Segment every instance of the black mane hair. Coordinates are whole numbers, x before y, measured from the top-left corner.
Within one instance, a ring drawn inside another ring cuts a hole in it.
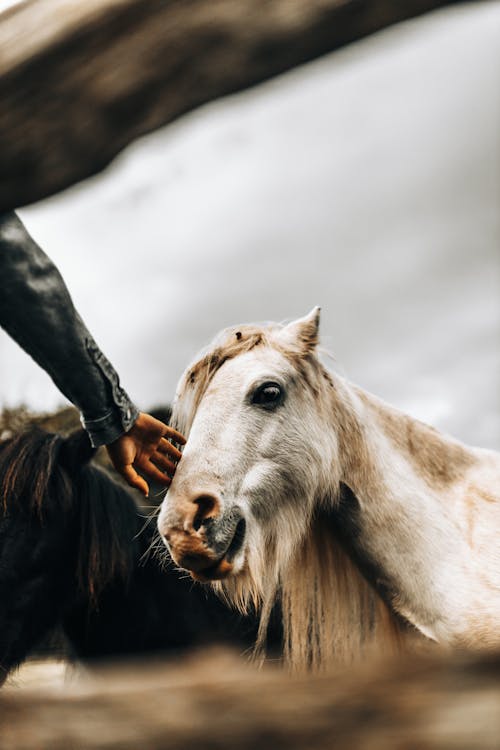
[[[87,659],[157,651],[169,652],[214,641],[236,644],[240,649],[252,648],[257,630],[257,617],[243,617],[231,610],[208,589],[192,582],[172,567],[164,567],[150,550],[155,544],[156,524],[144,518],[130,492],[110,477],[105,470],[91,463],[94,452],[84,431],[80,430],[65,438],[34,428],[0,443],[0,648],[0,667],[5,675],[25,658],[46,634],[55,628],[62,628],[74,654]],[[276,627],[270,639],[275,645],[281,636]]]
[[[95,453],[85,432],[81,430],[66,438],[35,428],[6,441],[0,448],[0,505],[8,518],[18,515],[32,523],[35,517],[44,533],[64,518],[68,529],[75,533],[77,556],[76,575],[80,590],[94,599],[108,583],[118,577],[125,579],[130,575],[134,557],[133,539],[136,532],[135,503],[126,491],[103,470],[89,463]]]

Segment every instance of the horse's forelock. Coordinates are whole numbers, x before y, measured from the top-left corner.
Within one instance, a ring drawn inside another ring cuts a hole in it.
[[[224,330],[194,364],[187,369],[181,380],[174,405],[172,417],[172,424],[187,436],[196,412],[207,389],[214,376],[224,363],[259,346],[270,344],[269,330],[261,327],[247,325]]]
[[[284,342],[279,334],[286,326],[279,324],[271,324],[267,326],[246,325],[226,329],[219,334],[211,345],[194,364],[187,369],[181,380],[173,410],[172,421],[175,427],[188,436],[195,414],[206,391],[214,376],[226,361],[233,359],[258,347],[270,347],[281,353],[294,367],[307,385],[317,396],[317,386],[318,362],[313,354],[304,352],[298,348]]]

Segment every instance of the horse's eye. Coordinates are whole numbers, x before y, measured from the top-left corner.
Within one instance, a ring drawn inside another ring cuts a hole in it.
[[[282,401],[283,397],[283,392],[281,386],[273,382],[267,382],[257,388],[252,397],[252,403],[263,406],[268,408],[272,408],[279,405]]]

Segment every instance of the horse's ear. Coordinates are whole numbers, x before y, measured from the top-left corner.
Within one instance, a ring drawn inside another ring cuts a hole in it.
[[[302,318],[293,321],[284,327],[280,333],[280,338],[288,345],[298,349],[301,354],[307,354],[313,351],[317,346],[319,339],[320,307],[316,306],[309,314]]]
[[[96,449],[92,447],[89,436],[86,431],[82,429],[78,429],[67,437],[63,439],[60,450],[60,463],[72,472],[86,464],[92,459],[96,452]]]

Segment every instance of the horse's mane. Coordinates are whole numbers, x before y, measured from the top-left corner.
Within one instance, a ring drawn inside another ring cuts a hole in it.
[[[311,669],[316,672],[341,664],[349,664],[376,653],[390,654],[399,652],[405,635],[405,629],[348,555],[333,532],[329,518],[321,514],[314,521],[300,551],[293,559],[287,570],[281,593],[284,617],[284,643],[286,660],[295,669]]]
[[[193,419],[205,392],[215,374],[225,362],[262,344],[268,343],[268,336],[263,328],[256,326],[244,326],[236,328],[228,328],[221,332],[213,342],[198,356],[196,360],[186,371],[179,385],[174,403],[172,418],[172,425],[187,437],[189,433]]]
[[[307,380],[307,372],[302,366],[302,358],[299,352],[293,349],[282,345],[277,335],[285,326],[281,324],[272,323],[265,325],[252,324],[226,328],[220,332],[210,345],[198,356],[193,364],[187,369],[182,378],[178,388],[172,414],[172,424],[187,437],[195,414],[206,390],[214,376],[224,363],[259,346],[271,346],[293,362]]]
[[[299,668],[324,668],[333,663],[348,663],[368,652],[370,648],[398,651],[401,640],[401,630],[399,622],[344,549],[336,536],[334,527],[322,513],[310,519],[309,529],[299,545],[294,543],[292,531],[286,546],[274,538],[261,545],[266,557],[254,555],[252,568],[236,579],[214,584],[220,594],[244,611],[249,606],[261,605],[261,628],[256,653],[261,652],[269,616],[275,601],[280,599],[283,612],[285,653],[289,664]],[[333,385],[331,377],[314,353],[305,354],[300,348],[285,344],[278,334],[284,327],[278,323],[267,326],[248,325],[225,329],[194,364],[186,372],[181,381],[174,404],[173,419],[174,425],[187,436],[199,405],[213,377],[225,362],[260,346],[270,346],[279,351],[290,361],[318,401],[323,400],[324,408],[335,410],[341,428],[353,434],[349,411],[340,410],[332,399]],[[321,498],[319,506],[326,507],[325,498]],[[328,497],[335,507],[338,498]]]
[[[22,513],[28,523],[34,516],[39,524],[50,524],[51,518],[62,515],[77,526],[78,533],[76,574],[80,589],[95,601],[104,587],[114,579],[127,577],[132,568],[134,550],[132,541],[136,532],[137,516],[129,511],[136,505],[128,492],[114,481],[104,470],[89,464],[94,451],[85,432],[81,429],[66,438],[33,428],[0,443],[0,509],[5,514]]]

